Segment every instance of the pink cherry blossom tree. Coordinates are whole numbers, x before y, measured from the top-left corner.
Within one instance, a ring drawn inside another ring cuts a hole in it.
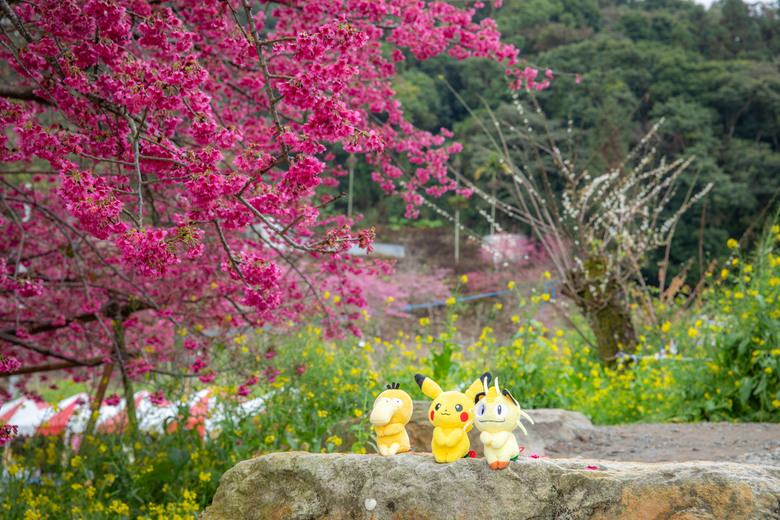
[[[214,378],[210,347],[223,331],[318,318],[331,326],[357,331],[354,322],[365,301],[354,274],[370,274],[372,267],[345,252],[353,243],[370,250],[373,230],[353,230],[354,222],[342,216],[324,218],[320,211],[335,199],[316,192],[319,185],[334,186],[346,172],[336,158],[355,153],[373,167],[372,177],[390,194],[401,190],[412,215],[423,191],[434,196],[457,188],[446,167],[448,156],[460,148],[444,130],[438,135],[416,130],[405,118],[391,87],[396,62],[410,55],[422,60],[446,51],[460,59],[479,55],[505,64],[517,82],[529,73],[511,69],[517,62],[517,50],[501,43],[493,20],[472,21],[478,3],[405,0],[177,0],[30,0],[23,2],[0,0],[0,123],[0,354],[30,368],[117,367],[129,393],[133,380],[150,371],[197,374],[204,382]],[[327,306],[319,295],[327,287],[341,296]]]

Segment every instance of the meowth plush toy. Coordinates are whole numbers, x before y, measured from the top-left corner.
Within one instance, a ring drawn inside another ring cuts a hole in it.
[[[489,379],[485,378],[483,382],[483,391],[475,395],[475,409],[473,423],[481,433],[480,439],[484,446],[485,458],[492,469],[503,469],[507,467],[510,460],[518,459],[519,449],[513,430],[519,426],[527,436],[527,432],[520,420],[520,416],[526,417],[532,425],[534,421],[521,408],[507,389],[500,390],[497,377],[493,388],[488,389]],[[470,425],[464,425],[464,429]]]
[[[436,382],[420,374],[415,374],[415,380],[425,395],[433,399],[429,409],[429,420],[434,426],[431,450],[438,463],[452,462],[467,455],[470,446],[467,433],[471,428],[475,396],[482,386],[482,379],[489,381],[492,376],[487,371],[464,392],[454,391],[444,392]]]
[[[404,426],[409,422],[413,409],[413,404],[409,395],[400,389],[400,384],[394,383],[387,385],[387,389],[380,394],[375,401],[369,419],[375,429],[378,449],[382,457],[410,451],[410,441]]]

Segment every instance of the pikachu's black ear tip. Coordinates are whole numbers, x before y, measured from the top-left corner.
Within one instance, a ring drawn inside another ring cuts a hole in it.
[[[489,384],[491,381],[493,376],[492,375],[490,372],[485,372],[479,377],[480,381],[485,381],[486,379],[486,383]]]
[[[426,376],[422,376],[424,375],[417,373],[419,374],[415,374],[414,378],[419,387],[422,388],[423,383],[426,378]]]

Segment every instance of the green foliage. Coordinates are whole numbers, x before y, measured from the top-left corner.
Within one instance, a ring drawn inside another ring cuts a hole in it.
[[[401,107],[412,123],[421,128],[437,132],[440,127],[437,114],[441,111],[441,100],[436,89],[436,80],[418,70],[407,70],[396,76],[393,86],[396,92],[397,98],[401,103]]]
[[[413,220],[393,215],[388,218],[390,229],[397,231],[409,226],[422,229],[434,229],[442,226],[443,222],[439,219],[430,219],[422,217]]]
[[[718,290],[713,290],[702,310],[704,314],[688,329],[695,338],[701,329],[701,348],[708,354],[707,370],[702,370],[699,383],[687,389],[695,405],[691,407],[692,417],[710,420],[719,420],[737,417],[743,420],[762,421],[777,421],[780,416],[780,309],[778,303],[780,297],[780,220],[776,217],[773,225],[768,227],[754,252],[743,255],[735,240],[729,242],[735,250],[728,266],[719,275]]]

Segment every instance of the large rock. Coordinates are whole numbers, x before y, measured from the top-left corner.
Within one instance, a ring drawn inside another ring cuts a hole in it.
[[[528,437],[518,428],[514,430],[518,445],[524,447],[524,454],[534,453],[538,455],[546,455],[546,447],[562,442],[572,441],[578,436],[587,436],[593,428],[592,423],[583,414],[559,409],[535,409],[526,411],[534,421],[533,425],[522,419],[528,433]],[[429,401],[415,401],[413,414],[406,428],[409,435],[411,444],[419,451],[430,452],[433,427],[428,419]],[[469,433],[471,449],[475,451],[478,457],[484,457],[483,446],[479,439],[479,432],[475,427]]]
[[[780,468],[712,462],[652,464],[520,458],[504,470],[492,471],[483,459],[462,459],[450,464],[437,464],[430,455],[404,454],[386,458],[375,455],[318,454],[287,452],[271,454],[242,462],[224,474],[212,504],[200,515],[200,520],[343,519],[378,520],[474,519],[483,520],[534,519],[663,520],[727,520],[780,519]]]

